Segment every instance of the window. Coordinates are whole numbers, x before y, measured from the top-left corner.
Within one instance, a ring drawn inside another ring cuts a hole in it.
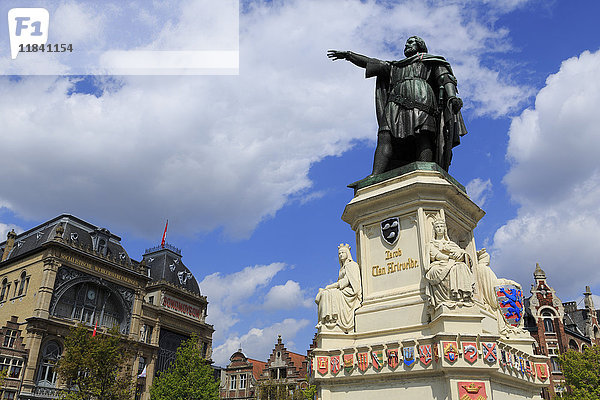
[[[285,368],[280,368],[279,371],[279,379],[285,379],[287,376],[287,369]]]
[[[149,296],[148,301],[148,303],[154,305],[154,296]]]
[[[579,350],[579,348],[576,342],[572,338],[569,342],[569,349],[577,351]]]
[[[237,377],[236,375],[232,375],[231,377],[230,388],[232,390],[236,390],[237,388]]]
[[[550,360],[551,362],[552,372],[556,372],[560,373],[561,372],[560,365],[558,361],[558,357],[551,357]]]
[[[21,274],[21,278],[19,282],[18,295],[19,296],[26,294],[29,282],[29,276],[28,278],[25,270]]]
[[[60,346],[54,341],[48,341],[45,345],[42,351],[42,359],[40,363],[38,378],[38,385],[54,387],[56,380],[55,366],[58,359],[62,352]]]
[[[15,341],[17,337],[18,332],[19,331],[10,329],[6,329],[5,331],[5,335],[3,345],[4,347],[8,347],[13,348],[14,346]]]
[[[8,375],[11,378],[19,378],[22,369],[23,361],[19,359],[13,359],[11,365]]]
[[[4,393],[2,399],[5,400],[14,400],[16,397],[16,392],[10,391],[4,391]]]
[[[544,326],[544,329],[546,333],[553,333],[555,332],[554,327],[554,323],[553,314],[549,311],[543,311],[542,314]]]
[[[7,278],[4,278],[2,282],[0,294],[0,301],[5,301],[8,296],[8,292],[10,288],[8,284],[8,282]]]
[[[245,374],[241,374],[243,375],[240,375],[240,389],[246,389],[246,380],[247,376]]]
[[[143,371],[146,366],[146,359],[145,357],[141,357],[139,358],[138,371],[138,375],[140,375]]]
[[[141,329],[140,332],[140,341],[150,344],[152,339],[152,337],[153,327],[150,325],[144,324]]]
[[[23,363],[23,359],[14,359],[7,357],[0,357],[0,371],[6,371],[8,377],[13,378],[19,378],[22,369]]]

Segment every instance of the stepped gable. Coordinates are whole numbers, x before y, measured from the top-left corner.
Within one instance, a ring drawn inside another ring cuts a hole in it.
[[[281,374],[273,376],[273,372],[279,369],[286,369],[286,379],[302,379],[306,377],[306,366],[307,360],[305,355],[300,354],[288,351],[282,342],[281,336],[279,335],[275,346],[263,370],[264,377],[270,376],[276,379],[281,379]]]
[[[18,258],[38,249],[46,243],[55,240],[60,240],[70,246],[91,252],[97,255],[114,259],[118,262],[133,266],[132,261],[120,242],[121,238],[105,228],[98,227],[70,214],[63,214],[44,223],[17,235],[12,242],[9,232],[9,238],[0,244],[2,255],[2,261]]]
[[[194,293],[200,296],[200,290],[197,281],[189,269],[185,266],[181,260],[181,250],[167,243],[163,246],[159,246],[152,248],[146,250],[143,256],[143,261],[149,269],[150,278],[154,281],[166,281],[178,287],[185,289]]]

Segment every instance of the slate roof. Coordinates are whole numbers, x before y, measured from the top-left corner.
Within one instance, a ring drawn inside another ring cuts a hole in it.
[[[62,238],[66,243],[79,247],[87,248],[95,251],[94,244],[101,237],[107,239],[107,244],[106,255],[130,265],[134,265],[125,250],[120,243],[121,238],[104,228],[100,228],[69,214],[63,214],[18,235],[13,248],[7,258],[7,260],[13,259],[37,249],[54,238],[58,225],[62,224],[64,231]],[[6,247],[6,240],[0,244],[0,253],[3,254]]]
[[[190,291],[196,294],[200,295],[200,291],[199,286],[194,276],[181,260],[182,256],[181,251],[173,246],[167,244],[163,247],[159,246],[154,248],[147,249],[143,256],[143,260],[150,269],[150,278],[154,281],[164,280],[176,286]]]

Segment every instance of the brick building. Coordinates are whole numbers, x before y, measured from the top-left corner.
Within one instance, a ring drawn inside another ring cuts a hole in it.
[[[285,347],[279,335],[272,352],[267,361],[263,362],[246,358],[240,349],[230,357],[230,364],[222,370],[220,398],[225,399],[231,399],[270,398],[268,391],[276,392],[282,390],[286,390],[291,393],[308,388],[307,375],[307,356],[289,351]]]
[[[64,348],[64,338],[75,324],[83,324],[102,332],[114,326],[118,327],[124,340],[137,342],[137,354],[131,365],[132,378],[136,380],[135,399],[149,400],[149,388],[156,373],[168,367],[178,346],[194,332],[198,335],[204,357],[210,360],[213,328],[205,322],[207,299],[201,294],[196,280],[181,260],[181,251],[169,245],[148,249],[139,261],[132,259],[121,245],[119,237],[104,228],[100,228],[71,215],[64,214],[20,234],[10,231],[6,241],[0,244],[0,368],[9,371],[2,392],[2,399],[56,399],[64,388],[57,378],[54,367]]]
[[[548,399],[558,393],[564,391],[564,378],[558,360],[558,356],[570,349],[581,352],[585,347],[600,343],[600,327],[599,322],[600,310],[595,309],[589,285],[584,293],[584,307],[580,309],[575,301],[567,302],[562,302],[553,288],[548,284],[546,274],[537,263],[534,273],[534,283],[531,289],[531,297],[525,300],[525,327],[536,341],[536,353],[549,356],[549,372],[550,386],[544,390],[544,397]]]

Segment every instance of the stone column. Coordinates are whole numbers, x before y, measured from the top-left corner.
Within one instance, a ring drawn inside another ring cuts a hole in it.
[[[38,293],[36,306],[34,310],[33,316],[45,319],[49,318],[49,309],[52,297],[58,267],[58,263],[55,257],[51,256],[43,260],[44,263],[42,281]]]
[[[27,334],[27,345],[29,352],[27,363],[23,375],[23,380],[21,388],[21,392],[31,393],[34,391],[36,383],[35,384],[36,376],[35,378],[39,356],[40,349],[44,333],[36,328],[26,328]]]

